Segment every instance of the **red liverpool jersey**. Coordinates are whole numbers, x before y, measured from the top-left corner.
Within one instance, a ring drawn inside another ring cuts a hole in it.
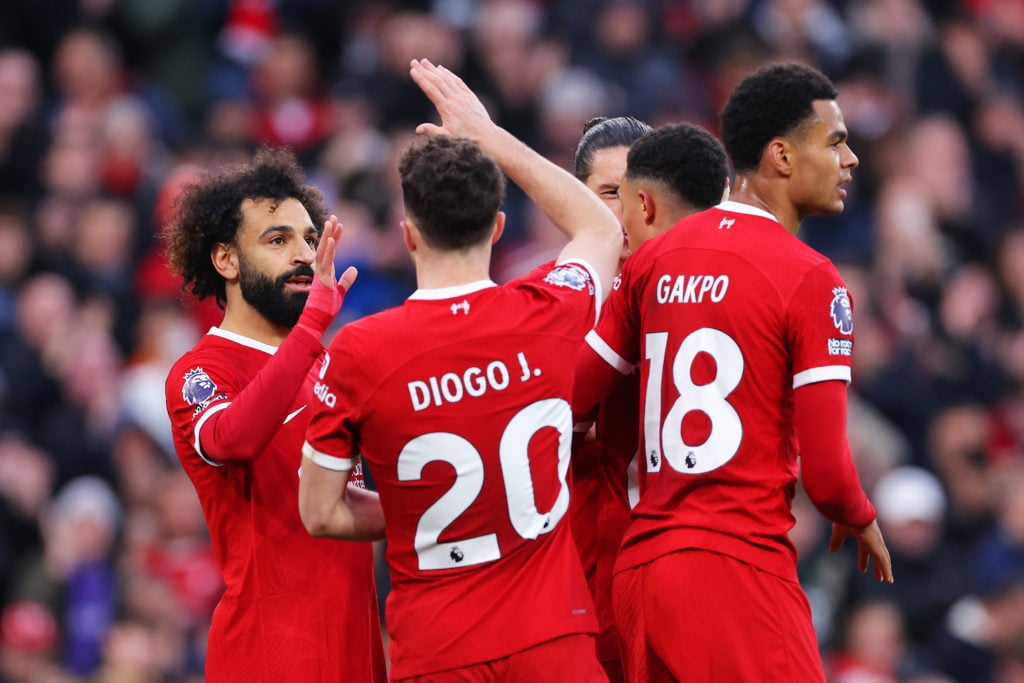
[[[387,625],[391,638],[392,678],[399,679],[498,659],[566,634],[596,632],[593,608],[569,526],[567,477],[572,431],[570,403],[575,353],[582,335],[594,322],[598,283],[588,266],[573,261],[552,267],[543,278],[500,287],[488,280],[452,288],[416,291],[403,306],[345,325],[329,348],[329,361],[321,378],[307,436],[308,448],[339,459],[365,455],[380,493],[385,520],[392,589],[387,602]]]
[[[787,535],[794,522],[790,507],[798,474],[798,448],[793,421],[792,391],[803,384],[829,380],[850,381],[853,340],[852,309],[849,293],[832,263],[786,231],[770,214],[745,204],[729,202],[684,219],[668,232],[647,242],[626,262],[620,288],[612,291],[600,323],[586,340],[597,353],[622,371],[641,365],[641,456],[645,470],[644,487],[615,567],[633,567],[680,548],[700,548],[730,555],[787,579],[796,580],[795,551]]]
[[[348,681],[382,683],[386,678],[378,618],[371,545],[311,538],[299,518],[297,498],[301,447],[310,413],[306,406],[320,362],[310,368],[303,390],[295,394],[287,413],[274,417],[281,423],[261,455],[247,464],[218,465],[208,459],[198,448],[200,433],[210,417],[231,405],[233,398],[249,384],[277,349],[215,327],[173,366],[166,384],[168,408],[173,427],[176,451],[197,492],[206,519],[226,587],[212,620],[207,657],[207,677],[216,681]]]
[[[637,473],[639,390],[639,374],[633,373],[621,381],[613,392],[599,404],[593,437],[577,433],[575,440],[571,473],[572,498],[571,503],[572,529],[595,604],[600,628],[597,641],[598,659],[604,663],[621,660],[612,602],[612,580],[614,564],[624,533],[630,522],[632,505],[636,503],[641,489]]]

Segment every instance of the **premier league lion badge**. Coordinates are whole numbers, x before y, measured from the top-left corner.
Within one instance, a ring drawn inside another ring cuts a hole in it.
[[[842,334],[847,335],[851,334],[853,330],[852,308],[846,287],[836,287],[832,289],[833,297],[830,306],[830,314],[834,325]]]
[[[591,294],[593,293],[593,284],[590,276],[588,272],[579,266],[572,264],[566,264],[557,267],[548,273],[543,281],[559,286],[567,287],[576,290],[581,291],[588,286]]]
[[[217,386],[200,366],[187,372],[184,376],[184,383],[182,389],[182,396],[187,404],[202,406],[209,402],[217,392]]]

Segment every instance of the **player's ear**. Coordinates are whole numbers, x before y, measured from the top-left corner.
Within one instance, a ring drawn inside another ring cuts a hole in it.
[[[652,225],[656,218],[658,208],[656,197],[644,189],[640,189],[637,193],[639,200],[641,209],[643,213],[645,225]]]
[[[237,279],[239,275],[239,269],[237,247],[233,244],[222,242],[217,242],[211,249],[211,260],[214,267],[220,275],[230,282]]]
[[[496,217],[494,226],[490,241],[492,245],[498,241],[503,233],[505,225],[506,216],[504,212],[499,211]]]
[[[776,172],[785,177],[791,176],[792,171],[795,149],[790,141],[784,138],[778,137],[772,139],[766,147],[762,162],[768,162]]]
[[[418,240],[421,238],[415,225],[407,220],[399,221],[403,231],[403,241],[410,253],[415,252],[417,249]]]

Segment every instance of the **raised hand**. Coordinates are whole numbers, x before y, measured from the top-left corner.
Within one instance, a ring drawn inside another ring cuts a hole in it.
[[[343,227],[335,215],[331,215],[325,223],[316,251],[314,269],[316,275],[304,311],[314,310],[326,313],[328,317],[314,316],[319,326],[325,329],[341,308],[345,294],[356,278],[358,273],[355,267],[348,267],[336,282],[334,261],[338,242],[343,232]]]
[[[437,110],[442,122],[441,126],[430,123],[419,124],[416,129],[416,134],[432,136],[441,134],[470,139],[478,144],[497,128],[480,100],[461,78],[443,66],[437,66],[425,59],[413,59],[410,64],[410,75],[431,101]]]

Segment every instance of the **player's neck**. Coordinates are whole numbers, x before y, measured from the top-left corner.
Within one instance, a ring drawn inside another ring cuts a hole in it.
[[[771,214],[792,234],[796,234],[802,218],[787,197],[784,190],[783,182],[774,182],[756,174],[738,174],[729,196],[729,200],[757,207]]]
[[[415,259],[417,286],[421,289],[433,289],[451,287],[489,279],[490,275],[490,248],[483,249],[479,249],[453,252],[418,252]]]

